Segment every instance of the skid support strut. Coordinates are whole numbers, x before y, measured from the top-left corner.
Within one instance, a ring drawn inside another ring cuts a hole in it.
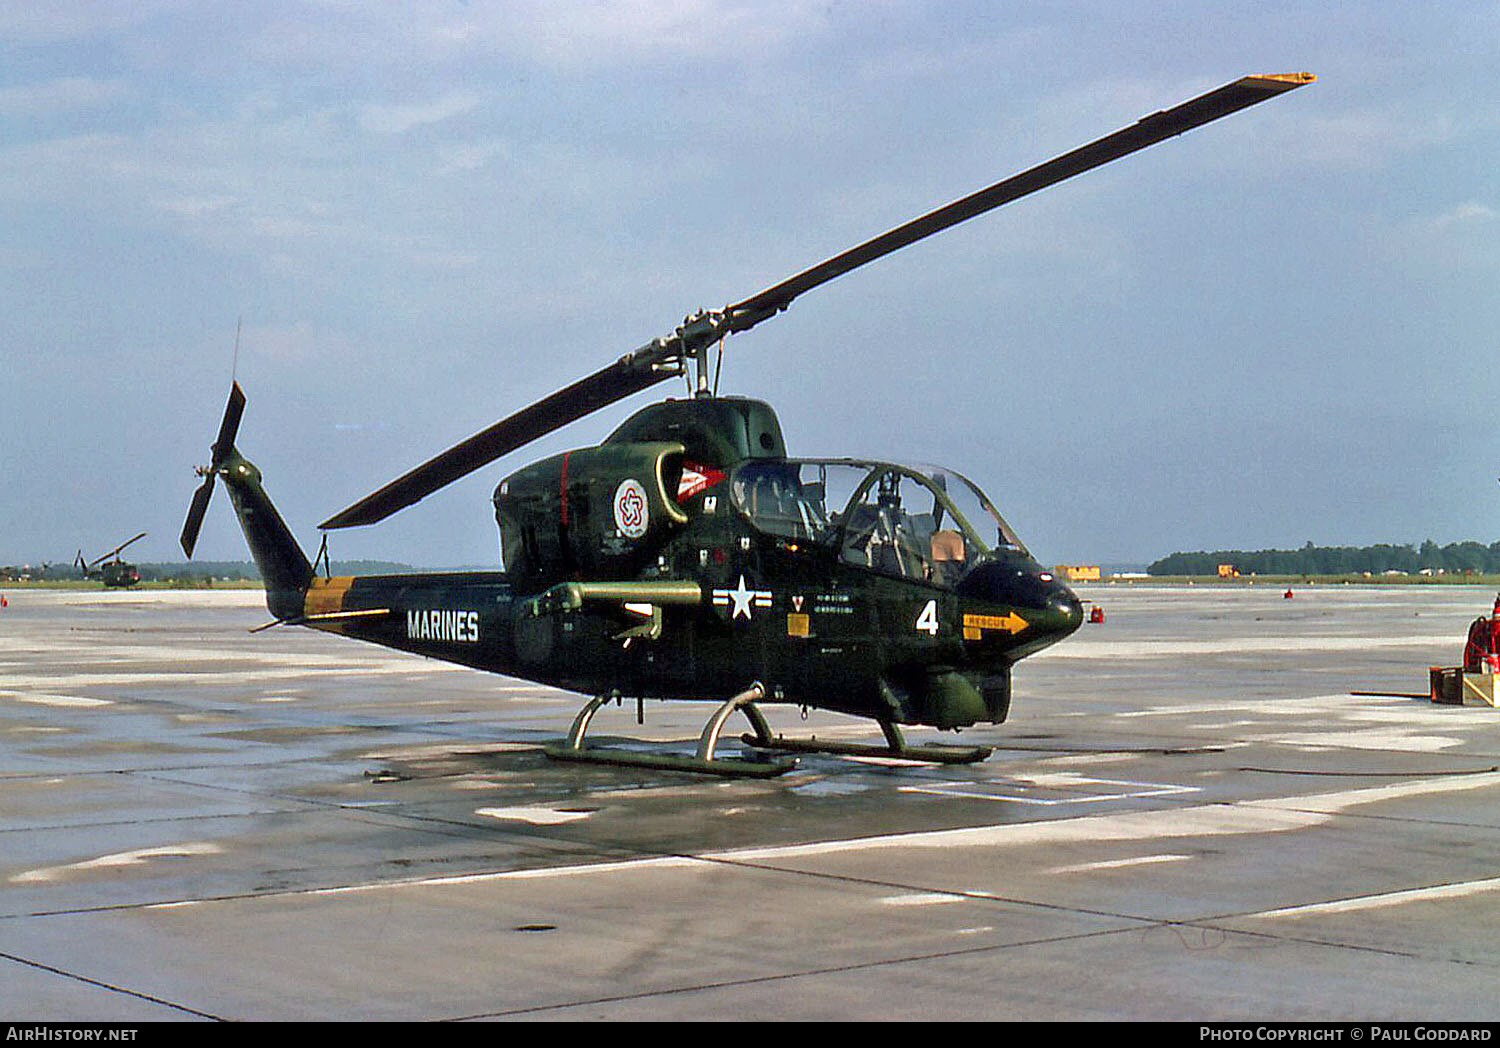
[[[783,774],[796,767],[796,758],[784,757],[763,761],[716,757],[715,752],[724,724],[735,711],[743,712],[757,734],[746,738],[769,739],[770,735],[766,721],[754,702],[764,697],[764,687],[757,683],[720,705],[703,729],[695,756],[691,757],[641,752],[586,744],[585,736],[594,715],[602,706],[618,696],[608,694],[595,697],[577,714],[565,743],[550,745],[543,749],[547,756],[560,760],[743,777],[768,778]]]
[[[744,742],[761,749],[808,753],[823,753],[846,756],[890,758],[936,763],[974,763],[987,759],[994,750],[989,746],[962,747],[934,744],[908,745],[898,724],[889,720],[879,721],[887,742],[885,747],[818,740],[814,737],[803,739],[777,735],[773,739],[765,729],[757,725],[757,735],[745,734],[742,738]]]

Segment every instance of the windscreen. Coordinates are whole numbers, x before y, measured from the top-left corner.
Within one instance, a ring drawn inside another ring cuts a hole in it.
[[[836,548],[842,560],[883,573],[950,586],[972,565],[998,551],[1026,551],[986,497],[970,481],[953,471],[850,460],[761,460],[742,464],[732,473],[730,489],[733,504],[759,531],[794,541],[823,544]]]

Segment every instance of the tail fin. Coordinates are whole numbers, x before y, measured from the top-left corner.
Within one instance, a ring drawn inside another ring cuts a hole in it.
[[[223,479],[255,562],[266,585],[268,609],[279,619],[296,618],[302,614],[305,592],[313,576],[312,566],[264,491],[259,470],[240,455],[234,444],[246,399],[237,382],[233,384],[209,466],[198,471],[205,478],[192,499],[181,536],[182,547],[190,560],[217,477]]]

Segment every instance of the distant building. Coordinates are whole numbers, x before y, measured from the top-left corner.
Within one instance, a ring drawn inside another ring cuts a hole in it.
[[[1101,575],[1099,565],[1069,566],[1054,567],[1054,574],[1062,577],[1071,582],[1077,582],[1100,581]]]

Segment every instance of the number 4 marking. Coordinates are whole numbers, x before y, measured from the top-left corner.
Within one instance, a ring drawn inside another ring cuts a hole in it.
[[[915,626],[916,631],[925,631],[931,636],[936,636],[939,631],[939,624],[935,599],[928,601],[916,619]]]

